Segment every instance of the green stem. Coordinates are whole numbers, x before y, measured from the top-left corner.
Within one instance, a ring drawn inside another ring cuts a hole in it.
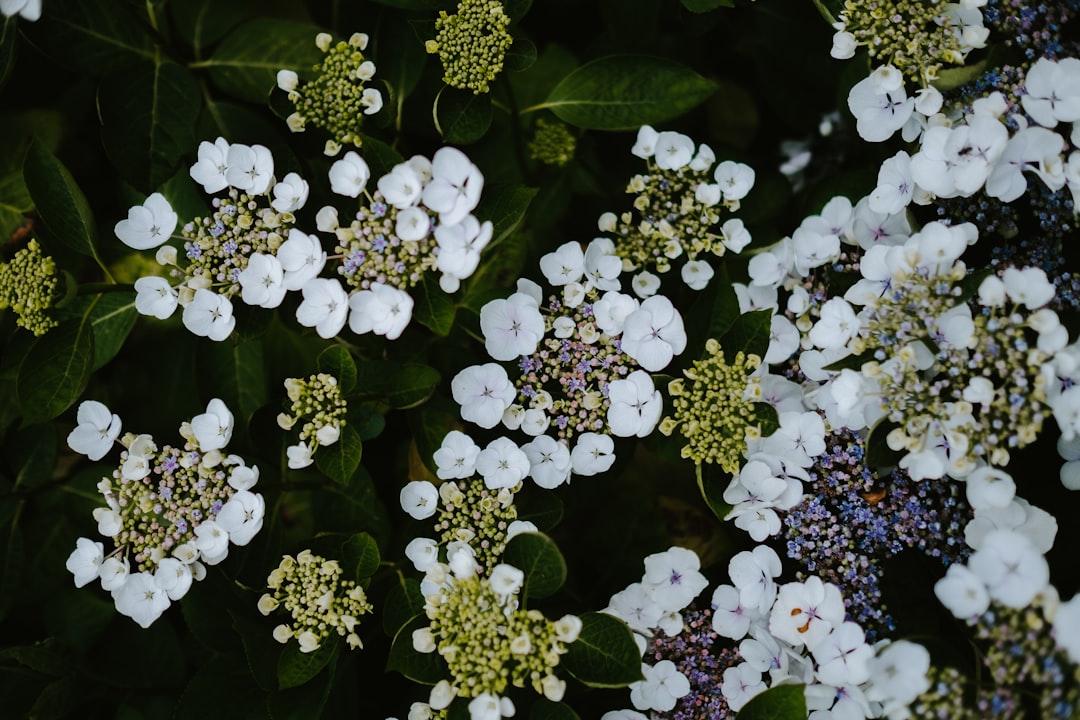
[[[76,293],[78,295],[87,295],[111,292],[117,292],[130,291],[134,289],[133,284],[119,284],[114,281],[109,283],[100,282],[98,283],[88,283],[80,284]]]

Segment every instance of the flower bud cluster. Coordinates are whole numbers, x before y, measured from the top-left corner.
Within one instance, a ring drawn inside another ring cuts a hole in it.
[[[285,554],[279,566],[268,576],[267,585],[274,592],[265,594],[259,599],[258,608],[265,616],[281,607],[291,615],[291,622],[278,625],[273,632],[274,639],[283,644],[294,638],[298,641],[300,652],[309,653],[319,648],[323,642],[335,634],[345,638],[350,649],[362,648],[362,643],[357,631],[360,617],[372,611],[363,588],[354,581],[342,578],[342,569],[337,560],[329,560],[304,549],[294,557]]]
[[[287,92],[297,111],[287,118],[288,127],[294,132],[304,132],[308,123],[326,130],[332,136],[326,145],[326,155],[336,155],[344,145],[362,146],[360,131],[363,116],[375,114],[382,108],[383,100],[380,90],[364,86],[374,77],[376,70],[374,63],[364,57],[369,38],[363,33],[354,33],[348,41],[334,42],[328,33],[320,33],[316,38],[316,44],[325,54],[325,58],[314,66],[315,79],[302,83],[295,71],[282,69],[277,76],[278,87]]]
[[[440,504],[435,529],[441,539],[440,544],[446,547],[448,556],[452,554],[460,543],[465,543],[471,548],[479,571],[484,574],[499,561],[511,536],[509,529],[519,516],[513,498],[522,485],[509,488],[489,489],[481,477],[476,476],[459,481],[450,480],[439,485]]]
[[[299,444],[288,448],[289,468],[297,469],[311,465],[313,454],[321,447],[332,445],[338,441],[342,427],[346,424],[347,405],[341,393],[337,378],[327,373],[318,373],[305,380],[297,378],[287,378],[284,384],[291,404],[288,412],[279,413],[277,420],[279,427],[285,430],[291,430],[298,421],[304,420],[299,436]]]
[[[40,337],[58,324],[47,312],[57,299],[58,274],[53,257],[43,255],[36,239],[31,239],[26,247],[17,252],[8,263],[0,263],[0,310],[10,308],[15,312],[17,325]]]
[[[564,166],[572,160],[576,149],[576,138],[565,124],[557,121],[550,122],[540,117],[536,122],[534,136],[529,144],[530,156],[543,164],[558,167]]]
[[[668,387],[674,414],[664,418],[658,429],[667,436],[678,428],[687,441],[680,455],[697,463],[717,464],[727,473],[737,472],[747,448],[747,439],[761,437],[761,423],[754,406],[762,399],[760,380],[755,374],[761,363],[760,357],[738,352],[729,365],[719,344],[714,338],[706,342],[706,357],[693,362],[691,369],[683,370],[689,385],[682,378],[671,381]]]
[[[490,84],[502,70],[505,56],[513,41],[508,29],[511,20],[498,0],[460,0],[454,15],[441,10],[436,22],[436,37],[425,44],[428,54],[438,54],[444,71],[443,80],[447,85],[479,95],[490,91]]]

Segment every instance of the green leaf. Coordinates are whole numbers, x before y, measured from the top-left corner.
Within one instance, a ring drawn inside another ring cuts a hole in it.
[[[358,366],[358,376],[355,396],[361,399],[374,398],[384,398],[393,408],[404,409],[416,406],[422,403],[432,394],[440,379],[439,373],[432,367],[419,363],[401,363],[389,361],[368,361]]]
[[[587,686],[602,688],[622,687],[644,678],[641,672],[641,657],[631,631],[625,622],[605,613],[590,612],[580,615],[582,629],[578,639],[569,645],[560,665],[572,676]]]
[[[436,97],[433,107],[433,117],[436,129],[440,134],[444,142],[459,145],[466,145],[477,141],[486,133],[492,122],[492,110],[490,94],[475,94],[470,91],[460,90],[445,85]]]
[[[257,340],[250,341],[199,343],[198,348],[198,360],[199,374],[205,383],[206,394],[221,398],[240,421],[241,425],[245,426],[257,410],[267,403],[266,374],[264,370],[264,355],[262,342]]]
[[[429,621],[426,616],[416,617],[401,628],[396,634],[392,643],[386,667],[386,671],[397,671],[407,678],[421,684],[434,685],[450,673],[441,655],[436,652],[420,653],[413,648],[412,632],[429,625]]]
[[[204,49],[219,40],[239,22],[243,19],[249,10],[250,0],[232,0],[223,3],[218,0],[185,0],[181,2],[169,2],[175,22],[176,29],[180,37],[192,46],[198,58]]]
[[[33,202],[30,197],[21,171],[13,171],[0,178],[0,236],[8,237],[21,225],[25,222],[25,214],[33,209]]]
[[[353,535],[343,544],[342,551],[344,571],[353,573],[351,577],[347,575],[345,579],[352,579],[358,582],[363,579],[369,578],[378,570],[381,560],[378,546],[373,537],[364,531]]]
[[[89,315],[84,315],[61,323],[35,342],[20,367],[17,379],[17,393],[25,422],[30,424],[51,419],[63,412],[78,398],[90,377],[94,356],[94,340]]]
[[[84,687],[85,682],[82,678],[72,677],[66,677],[56,680],[45,687],[28,713],[28,717],[43,720],[57,720],[68,717],[88,700],[87,693],[95,694],[93,689]]]
[[[438,282],[430,274],[426,274],[419,286],[419,291],[413,313],[413,318],[436,334],[444,337],[448,335],[453,328],[456,311],[456,306],[448,294],[441,289]]]
[[[556,592],[566,580],[567,568],[565,561],[557,546],[548,536],[538,532],[525,532],[517,535],[507,543],[503,556],[503,561],[523,571],[525,575],[524,596],[532,598],[545,598]]]
[[[772,310],[758,310],[743,314],[736,318],[729,329],[719,340],[721,347],[728,362],[732,362],[736,354],[741,351],[748,355],[753,354],[763,358],[768,349],[770,339]]]
[[[148,27],[133,14],[128,3],[118,3],[113,0],[69,0],[65,2],[43,3],[43,17],[32,29],[34,41],[45,53],[70,69],[97,77],[116,76],[137,63],[155,59],[153,36]]]
[[[813,0],[813,3],[827,23],[831,26],[835,24],[843,10],[844,4],[844,0]]]
[[[507,52],[504,62],[504,70],[511,72],[519,72],[527,70],[536,62],[538,54],[535,44],[527,38],[518,37],[513,39],[513,43]]]
[[[696,478],[699,490],[708,507],[718,519],[724,520],[732,508],[722,497],[725,489],[730,482],[730,476],[712,465],[704,463],[698,463],[695,467]]]
[[[805,697],[805,686],[801,684],[786,684],[773,687],[754,697],[744,705],[738,714],[739,720],[805,720],[807,713]]]
[[[681,0],[683,6],[692,13],[704,13],[722,7],[734,7],[734,0]]]
[[[336,345],[328,348],[319,355],[317,365],[319,372],[326,373],[334,376],[338,381],[340,390],[343,395],[347,394],[355,388],[357,375],[357,368],[355,362],[347,349],[340,345]]]
[[[291,640],[286,644],[278,662],[278,687],[283,690],[303,685],[320,673],[337,655],[341,644],[337,635],[331,634],[313,652],[307,653],[301,652],[298,642]]]
[[[0,27],[0,88],[3,87],[15,63],[17,52],[18,35],[16,15],[3,18],[3,23]]]
[[[870,429],[865,442],[865,463],[876,478],[883,478],[893,471],[897,466],[902,455],[900,451],[893,450],[888,446],[887,438],[890,432],[899,426],[886,418],[882,418]]]
[[[533,705],[530,715],[530,720],[580,720],[579,715],[568,705],[562,702],[553,702],[545,698],[539,698]]]
[[[134,326],[139,314],[135,306],[134,292],[111,292],[102,294],[89,314],[94,337],[94,355],[92,370],[96,371],[117,355]]]
[[[201,95],[195,76],[186,68],[170,61],[137,64],[99,86],[98,109],[102,127],[102,141],[108,156],[124,178],[145,194],[157,188],[175,172],[181,158],[190,154],[195,144],[194,130],[201,108]]]
[[[519,520],[533,522],[542,531],[546,531],[556,526],[562,518],[564,513],[564,503],[555,493],[544,490],[538,491],[527,491],[519,492],[515,497]]]
[[[386,546],[389,533],[387,509],[377,498],[372,480],[361,465],[348,485],[330,484],[311,495],[311,506],[315,526],[322,531],[349,534],[363,530],[371,533],[382,546]]]
[[[11,647],[0,651],[0,660],[13,660],[19,664],[45,674],[57,676],[68,674],[71,670],[73,663],[69,653],[65,652],[61,643],[55,638],[49,638],[31,645]]]
[[[346,424],[341,430],[338,442],[328,446],[320,446],[315,455],[316,465],[321,472],[335,481],[344,485],[349,483],[360,462],[362,454],[362,443],[355,429]]]
[[[247,665],[252,677],[261,690],[268,692],[275,689],[277,685],[277,665],[282,649],[281,645],[274,640],[271,633],[267,632],[267,625],[243,614],[229,611],[228,616],[232,620],[232,625],[241,640]],[[190,592],[183,600],[191,596]]]
[[[354,403],[348,409],[346,416],[347,421],[357,433],[361,441],[366,442],[379,436],[385,428],[385,417],[369,404],[359,405]]]
[[[207,68],[212,81],[224,91],[246,101],[263,103],[276,85],[276,74],[280,69],[307,70],[321,61],[323,55],[315,44],[315,37],[322,30],[311,25],[275,19],[256,19],[239,26],[224,39],[209,59],[191,66]]]
[[[378,77],[387,83],[391,90],[389,102],[393,107],[395,112],[394,116],[400,124],[404,102],[417,86],[428,58],[424,46],[407,22],[399,21],[389,21],[373,39],[375,46],[372,53],[378,60]]]
[[[491,221],[493,225],[493,234],[487,250],[489,251],[509,236],[522,220],[531,202],[537,193],[538,189],[517,185],[491,185],[484,188],[484,192],[475,214],[481,221]]]
[[[264,694],[247,673],[237,673],[235,659],[218,654],[198,664],[195,672],[180,695],[176,704],[174,716],[178,718],[197,718],[228,717],[232,720],[253,720],[257,718],[265,719]]]
[[[420,585],[418,581],[412,578],[403,578],[401,582],[389,591],[382,605],[383,619],[383,631],[390,637],[396,636],[399,631],[412,620],[424,612],[425,601],[420,589]]]
[[[847,369],[859,371],[866,362],[873,360],[873,350],[869,350],[857,355],[850,354],[833,362],[823,366],[822,369],[835,372]]]
[[[12,489],[31,488],[41,485],[50,478],[56,465],[57,451],[57,442],[56,429],[52,424],[27,427],[16,433],[8,446],[9,459],[16,472]]]
[[[88,202],[68,170],[41,141],[35,138],[28,149],[24,163],[24,177],[27,187],[47,234],[62,243],[69,249],[82,254],[96,257],[96,226]]]
[[[668,59],[641,55],[613,55],[594,60],[578,68],[563,79],[544,102],[525,111],[548,109],[568,124],[588,129],[635,129],[644,124],[653,124],[681,115],[704,101],[714,92],[716,84],[686,67]]]

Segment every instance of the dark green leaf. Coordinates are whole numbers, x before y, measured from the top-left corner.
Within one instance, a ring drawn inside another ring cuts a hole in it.
[[[72,667],[72,659],[69,652],[65,652],[60,642],[54,638],[50,638],[31,645],[11,647],[0,651],[0,660],[13,660],[21,665],[42,673],[58,676],[68,674]]]
[[[231,616],[238,604],[236,587],[219,573],[208,573],[195,592],[188,592],[179,603],[189,634],[208,648],[218,652],[225,653],[239,650],[239,637],[234,630],[234,624]],[[252,607],[250,598],[245,595],[242,607],[246,612]],[[266,634],[266,626],[260,626],[260,633]]]
[[[416,87],[428,58],[423,44],[406,21],[390,21],[374,39],[373,56],[378,58],[378,77],[387,83],[391,89],[389,103],[394,107],[394,116],[400,122],[404,101]]]
[[[398,151],[384,142],[374,137],[361,133],[362,143],[361,154],[369,166],[373,177],[379,177],[389,173],[395,165],[402,163],[404,159]]]
[[[50,478],[56,465],[57,445],[56,428],[52,425],[39,425],[26,428],[16,433],[8,447],[9,459],[16,472],[12,489],[31,488],[42,484]]]
[[[694,13],[704,13],[722,7],[734,7],[734,0],[681,0],[684,7],[688,10]]]
[[[723,493],[730,481],[730,476],[710,464],[700,463],[695,466],[697,482],[700,492],[708,507],[720,520],[724,520],[733,507],[723,500]]]
[[[736,354],[741,351],[748,355],[753,354],[763,359],[768,349],[770,339],[772,310],[758,310],[743,314],[736,318],[729,329],[719,340],[721,347],[728,362],[732,362]]]
[[[562,702],[553,702],[545,698],[539,698],[534,705],[530,714],[530,720],[580,720],[579,715],[568,705]]]
[[[519,492],[515,498],[519,520],[533,522],[542,531],[547,531],[556,526],[563,517],[564,509],[563,501],[554,493],[544,490],[533,492]]]
[[[504,12],[511,18],[513,22],[520,22],[527,13],[533,4],[533,0],[504,0],[503,5]]]
[[[704,101],[714,92],[716,85],[692,70],[669,59],[640,55],[616,55],[599,58],[580,67],[564,78],[552,91],[545,102],[528,110],[548,109],[565,122],[575,126],[590,129],[635,129],[644,124],[654,124],[680,115]]]
[[[836,372],[846,369],[859,371],[865,363],[873,360],[873,351],[869,350],[865,352],[857,355],[850,354],[821,368],[825,370]]]
[[[249,9],[250,0],[230,0],[224,3],[217,0],[185,0],[181,2],[169,2],[172,11],[178,33],[195,51],[196,57],[201,56],[204,49],[219,40],[243,18]]]
[[[25,214],[33,208],[33,202],[26,187],[22,172],[13,171],[0,178],[0,236],[8,237],[21,225],[25,222]]]
[[[90,316],[94,339],[94,356],[92,370],[98,370],[117,355],[134,326],[138,315],[135,305],[134,292],[111,292],[102,294],[91,311]]]
[[[570,675],[589,687],[623,687],[633,682],[644,679],[641,670],[641,657],[631,631],[625,622],[605,613],[590,612],[580,615],[582,629],[578,639],[569,645],[560,663]]]
[[[198,347],[198,363],[201,377],[206,383],[206,394],[218,397],[235,413],[241,424],[245,426],[255,412],[267,403],[267,393],[262,342],[257,340],[234,342],[200,343]]]
[[[531,202],[537,193],[537,189],[516,185],[489,185],[484,188],[484,193],[475,213],[480,220],[493,222],[493,234],[487,250],[491,250],[509,236],[522,220]]]
[[[456,306],[448,294],[441,289],[438,282],[428,273],[417,288],[418,292],[413,313],[413,318],[438,335],[446,337],[452,330],[456,313]]]
[[[224,137],[228,142],[258,143],[269,145],[280,142],[281,135],[280,130],[285,124],[271,123],[266,116],[238,103],[221,101],[213,97],[206,97],[197,132],[200,139],[208,140],[218,136]],[[183,175],[190,180],[187,170],[182,170]],[[192,148],[189,152],[194,152],[197,148]],[[197,190],[202,193],[201,186]]]
[[[435,395],[426,403],[408,414],[409,425],[418,456],[432,476],[437,474],[437,467],[433,459],[434,453],[439,449],[446,434],[452,430],[461,429],[459,407],[443,395]]]
[[[403,578],[400,583],[394,586],[388,593],[382,605],[383,619],[383,631],[390,637],[397,635],[398,631],[412,620],[424,612],[425,599],[421,594],[419,582],[412,578]]]
[[[728,273],[726,264],[722,264],[715,277],[710,284],[710,290],[715,289],[715,295],[709,315],[709,328],[708,337],[719,338],[729,331],[741,314],[738,300]]]
[[[336,345],[328,348],[319,355],[317,365],[320,372],[327,373],[334,376],[338,381],[342,395],[347,394],[355,388],[357,375],[356,365],[349,351],[342,346]]]
[[[215,656],[200,664],[183,691],[176,706],[174,718],[207,718],[227,716],[232,720],[265,720],[264,694],[246,673],[238,673],[234,659],[226,656]]]
[[[407,678],[421,684],[434,685],[449,674],[447,666],[441,655],[436,652],[420,653],[413,648],[412,631],[428,626],[429,622],[425,615],[415,618],[400,629],[394,637],[387,662],[386,670],[399,672]]]
[[[88,202],[68,170],[41,141],[35,139],[28,149],[24,164],[24,176],[27,188],[48,235],[64,244],[69,249],[85,255],[95,256],[96,226]]]
[[[240,99],[263,103],[275,86],[277,72],[282,69],[308,70],[324,57],[315,44],[315,38],[321,29],[306,24],[274,19],[256,19],[239,26],[224,39],[209,59],[191,66],[207,68],[212,81],[226,92]]]
[[[537,49],[534,43],[526,38],[519,37],[514,39],[513,43],[507,53],[504,62],[504,70],[512,72],[520,72],[528,69],[537,61]]]
[[[369,361],[359,365],[357,384],[355,395],[361,399],[372,398],[383,398],[394,408],[403,409],[413,407],[425,401],[433,392],[440,379],[439,373],[432,367],[418,363],[400,363],[388,361]]]
[[[236,613],[229,611],[227,618],[231,618],[232,626],[241,639],[248,668],[257,685],[264,691],[269,692],[277,687],[277,663],[283,648],[274,640],[265,623],[256,620],[244,614]]]
[[[517,535],[507,543],[503,557],[503,561],[523,571],[525,575],[524,596],[532,598],[542,598],[550,596],[562,586],[566,579],[567,569],[565,561],[556,544],[547,536],[538,532],[525,532]]]
[[[38,340],[30,350],[19,369],[17,381],[17,393],[25,421],[31,423],[52,419],[64,411],[78,398],[90,377],[94,356],[94,340],[89,316],[85,315],[61,323]]]
[[[195,77],[188,69],[174,62],[139,63],[101,85],[98,98],[99,115],[102,125],[102,141],[109,158],[126,180],[143,192],[148,193],[157,188],[173,174],[182,158],[191,153],[195,144],[194,129],[201,107],[201,94]]]
[[[325,486],[312,495],[311,503],[315,524],[322,531],[349,534],[361,531],[370,532],[382,546],[385,546],[389,532],[388,521],[389,513],[376,496],[372,480],[361,465],[354,474],[348,486],[335,484]]]
[[[759,402],[754,404],[754,414],[757,419],[759,425],[761,437],[767,437],[775,432],[779,427],[779,419],[776,407],[766,402]]]
[[[315,456],[316,465],[322,473],[341,484],[348,484],[360,462],[362,454],[362,443],[355,429],[349,425],[345,425],[341,430],[339,440],[332,445],[319,447]]]
[[[377,544],[370,534],[363,532],[355,534],[344,543],[342,550],[342,559],[343,569],[352,576],[346,574],[346,579],[352,579],[357,582],[370,577],[378,570],[381,558]]]
[[[39,720],[59,720],[68,716],[88,700],[87,694],[95,694],[91,688],[84,687],[84,681],[75,677],[65,677],[50,683],[41,693],[27,716]]]
[[[346,416],[347,421],[357,433],[361,441],[371,440],[380,435],[385,428],[385,417],[369,404],[359,405],[354,403],[348,409]]]
[[[66,2],[43,3],[43,17],[32,29],[34,41],[45,53],[70,69],[98,77],[114,76],[120,74],[133,64],[155,59],[153,36],[144,23],[134,15],[128,3],[118,3],[113,0],[70,0]]]
[[[492,109],[490,96],[486,94],[478,94],[445,86],[436,98],[433,108],[433,116],[436,128],[444,142],[460,145],[466,145],[477,141],[486,133],[492,122]]]
[[[891,449],[888,444],[887,439],[890,432],[899,426],[885,418],[870,428],[865,444],[865,463],[872,471],[875,477],[883,478],[896,468],[901,457],[902,453]]]
[[[834,25],[842,12],[844,7],[844,0],[812,0],[815,6],[825,20],[830,26]]]
[[[309,653],[302,653],[297,642],[291,640],[287,643],[278,661],[278,685],[281,690],[300,686],[308,682],[323,670],[338,653],[341,644],[337,635],[331,634],[331,636],[323,640],[319,647]]]
[[[739,720],[805,720],[807,713],[804,685],[787,684],[773,687],[754,697],[744,705],[738,714]]]

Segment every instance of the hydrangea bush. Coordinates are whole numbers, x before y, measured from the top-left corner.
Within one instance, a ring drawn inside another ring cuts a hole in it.
[[[1075,270],[1080,188],[1080,6],[1078,1],[658,0],[610,3],[509,0],[295,0],[291,2],[0,0],[0,393],[0,681],[7,717],[358,717],[379,720],[658,720],[1080,717],[1080,526],[1069,521],[1080,485],[1080,278]]]

